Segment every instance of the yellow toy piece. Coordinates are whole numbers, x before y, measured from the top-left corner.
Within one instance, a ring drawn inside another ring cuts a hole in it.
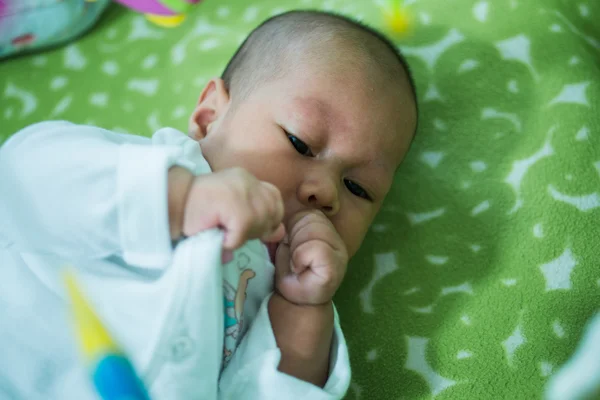
[[[398,37],[407,36],[411,32],[413,24],[413,18],[409,11],[402,3],[402,1],[396,1],[390,0],[384,7],[383,11],[384,23],[386,27],[394,36]]]
[[[146,18],[151,22],[159,26],[167,28],[171,28],[179,26],[185,19],[185,14],[176,14],[167,16],[163,15],[149,14],[145,14]]]
[[[75,324],[76,336],[79,341],[81,352],[87,363],[93,363],[106,354],[118,354],[120,351],[103,325],[84,297],[76,282],[73,272],[66,272],[64,278],[68,294],[71,301],[73,315]]]
[[[112,338],[85,298],[75,279],[74,273],[67,271],[64,276],[65,285],[72,307],[75,331],[86,366],[99,397],[104,400],[150,400],[147,390],[135,371],[133,366]]]

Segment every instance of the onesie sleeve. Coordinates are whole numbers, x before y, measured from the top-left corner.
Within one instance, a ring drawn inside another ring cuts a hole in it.
[[[179,147],[166,145],[154,146],[149,138],[124,135],[93,127],[77,125],[65,122],[45,122],[27,127],[10,138],[0,149],[0,245],[11,247],[22,252],[50,253],[67,259],[88,258],[122,257],[127,264],[155,268],[168,265],[172,252],[169,230],[167,182],[169,168],[174,165],[187,166],[179,160],[181,151]]]
[[[348,390],[351,375],[347,345],[340,326],[337,312],[334,307],[334,336],[331,349],[329,378],[325,386],[321,388],[281,372],[278,369],[281,353],[277,346],[268,313],[269,296],[264,300],[256,317],[221,376],[219,386],[219,399],[244,399],[253,400],[298,399],[327,400],[342,399]]]

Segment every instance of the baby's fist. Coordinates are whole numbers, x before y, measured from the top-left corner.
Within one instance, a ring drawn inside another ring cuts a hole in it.
[[[280,240],[284,234],[284,228],[282,222],[284,210],[283,202],[279,190],[271,184],[259,180],[242,168],[233,168],[211,174],[203,175],[196,177],[190,188],[186,203],[183,224],[183,233],[188,236],[195,234],[205,229],[218,227],[224,230],[223,246],[225,250],[235,250],[250,239],[261,239],[268,242]]]
[[[276,258],[276,290],[289,301],[298,304],[315,305],[327,303],[332,299],[345,274],[348,261],[348,254],[344,243],[332,224],[326,216],[320,211],[311,211],[297,214],[289,223],[287,240],[283,241],[278,248]]]

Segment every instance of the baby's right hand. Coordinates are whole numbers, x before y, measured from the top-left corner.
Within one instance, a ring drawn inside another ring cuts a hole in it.
[[[261,181],[242,168],[233,168],[214,173],[195,177],[188,192],[184,210],[182,230],[184,235],[189,236],[210,228],[220,228],[224,230],[223,248],[230,251],[242,246],[248,239],[260,239],[266,242],[276,242],[283,238],[285,231],[282,221],[284,214],[284,207],[280,192],[274,185]]]

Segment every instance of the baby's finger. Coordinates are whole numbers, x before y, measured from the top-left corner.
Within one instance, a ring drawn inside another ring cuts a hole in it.
[[[334,229],[331,225],[329,221],[320,219],[305,217],[294,226],[290,234],[291,238],[290,244],[292,253],[295,253],[297,247],[310,242],[322,242],[328,245],[334,250],[338,250],[339,245],[337,241],[338,236]]]
[[[322,288],[323,284],[317,276],[304,266],[303,268],[297,268],[291,257],[289,245],[286,243],[281,243],[278,248],[276,256],[276,286],[278,291],[287,299],[298,304],[320,304],[326,302],[330,293],[324,293]],[[299,271],[303,271],[299,274],[291,271]]]
[[[289,244],[282,242],[277,248],[274,261],[275,266],[276,284],[287,281],[293,275],[292,270],[293,267],[291,263],[290,250]]]
[[[321,270],[327,270],[331,269],[331,259],[328,253],[327,244],[316,240],[302,243],[295,246],[293,245],[290,247],[291,259],[293,266],[293,273],[300,275],[308,269],[310,268],[313,273],[322,274]]]
[[[321,242],[309,242],[301,245],[292,251],[291,259],[295,267],[294,271],[298,278],[300,284],[305,287],[315,289],[315,293],[332,297],[340,284],[344,274],[344,269],[337,262],[327,245]]]
[[[244,244],[249,238],[250,233],[249,231],[251,227],[249,217],[239,216],[232,216],[227,222],[224,227],[225,233],[224,232],[223,247],[227,250],[235,250]]]
[[[232,250],[236,249],[243,245],[246,241],[254,239],[262,239],[265,241],[274,242],[282,239],[285,233],[285,228],[280,224],[274,231],[271,227],[267,228],[266,221],[254,221],[255,217],[251,215],[244,216],[240,215],[236,219],[232,219],[230,224],[226,228],[224,243],[224,247],[227,249]]]
[[[280,190],[274,185],[270,183],[266,182],[262,182],[262,183],[269,193],[271,203],[272,203],[274,215],[273,216],[274,219],[279,222],[283,219],[284,213],[284,205]]]
[[[268,243],[273,243],[281,241],[285,235],[285,228],[283,224],[284,223],[280,223],[278,227],[273,231],[268,233],[261,237],[261,240]]]
[[[288,244],[281,242],[277,248],[275,258],[275,262],[276,272],[278,276],[283,277],[288,275],[291,273],[290,262],[291,262],[290,255],[290,249]]]

